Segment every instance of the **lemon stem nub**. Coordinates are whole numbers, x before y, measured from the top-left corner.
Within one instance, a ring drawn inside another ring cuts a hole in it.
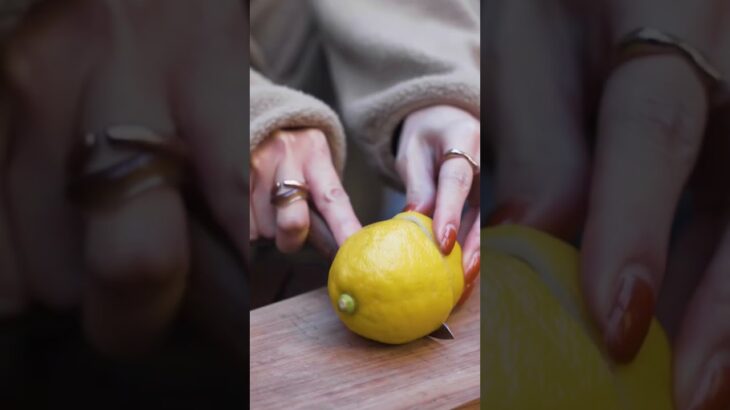
[[[356,308],[356,303],[353,297],[348,294],[342,293],[338,300],[338,308],[341,312],[349,314],[353,314]]]

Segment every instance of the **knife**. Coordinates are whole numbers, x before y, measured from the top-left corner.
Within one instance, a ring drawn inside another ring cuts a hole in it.
[[[324,256],[326,257],[328,261],[332,262],[336,254],[339,247],[327,224],[317,210],[310,204],[309,208],[310,226],[307,240],[310,245]]]
[[[442,323],[439,328],[438,328],[427,336],[435,339],[450,340],[456,339],[455,337],[450,329],[446,323]]]

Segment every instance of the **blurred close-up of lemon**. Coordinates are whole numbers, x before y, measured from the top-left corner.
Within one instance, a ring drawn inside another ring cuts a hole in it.
[[[590,319],[581,296],[579,281],[579,253],[575,248],[546,234],[526,227],[509,225],[481,230],[482,274],[481,379],[483,408],[494,409],[671,409],[670,349],[666,336],[657,321],[653,320],[649,333],[637,357],[629,364],[619,365],[610,360],[602,347],[597,329]]]
[[[433,238],[431,218],[415,212],[403,212],[390,219],[368,225],[347,239],[339,249],[329,272],[328,291],[332,304],[340,319],[350,330],[366,338],[389,344],[400,344],[409,342],[429,334],[445,322],[454,306],[459,299],[464,287],[461,250],[458,242],[449,255],[443,256]]]

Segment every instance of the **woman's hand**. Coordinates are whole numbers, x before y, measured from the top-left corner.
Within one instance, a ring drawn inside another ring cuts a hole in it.
[[[403,123],[396,159],[396,168],[406,185],[407,210],[413,210],[433,216],[434,235],[443,253],[450,253],[457,239],[463,246],[463,261],[466,287],[463,294],[467,297],[479,272],[480,263],[479,173],[467,159],[456,157],[444,160],[444,153],[451,149],[458,149],[478,162],[480,157],[480,121],[472,115],[453,106],[434,106],[411,113]],[[462,220],[462,212],[466,202],[469,207]]]
[[[134,196],[113,199],[109,205],[84,207],[70,198],[68,186],[79,177],[71,168],[81,168],[85,175],[127,160],[128,169],[143,170],[145,159],[159,160],[161,153],[105,140],[110,129],[125,124],[127,137],[160,139],[188,147],[183,163],[216,224],[227,234],[241,254],[248,247],[245,180],[248,146],[246,120],[240,111],[247,106],[245,39],[249,30],[241,2],[234,0],[217,1],[215,8],[197,1],[166,0],[146,2],[80,0],[64,2],[39,2],[8,41],[3,57],[4,94],[11,109],[9,139],[0,143],[9,150],[0,159],[3,194],[7,191],[8,211],[13,222],[11,235],[20,263],[7,265],[6,259],[0,260],[0,287],[20,283],[12,288],[13,298],[27,298],[55,309],[81,308],[83,328],[92,345],[105,353],[124,355],[145,352],[161,342],[187,296],[200,290],[189,286],[191,279],[217,283],[206,288],[205,303],[237,306],[245,295],[244,278],[240,270],[220,281],[221,272],[191,272],[190,266],[206,258],[190,239],[190,216],[179,186],[161,177],[160,168],[145,174],[146,182]],[[74,152],[89,149],[98,163],[74,160]]]
[[[305,199],[277,206],[272,203],[272,190],[278,181],[293,180],[306,184],[314,204],[325,220],[339,245],[361,227],[335,169],[326,137],[322,131],[315,129],[298,129],[296,130],[281,130],[275,133],[258,146],[251,154],[250,194],[251,198],[250,215],[250,240],[261,238],[275,238],[278,249],[283,252],[293,252],[301,248],[308,235],[310,224],[308,203]]]
[[[496,192],[499,208],[490,222],[510,221],[527,224],[573,239],[584,224],[582,243],[582,281],[587,302],[611,355],[619,361],[630,361],[642,346],[657,300],[679,319],[674,342],[675,399],[679,408],[726,408],[730,400],[730,325],[726,310],[730,303],[730,237],[727,222],[728,202],[728,137],[727,110],[710,106],[711,81],[685,55],[669,46],[617,61],[618,43],[636,28],[649,27],[666,32],[701,50],[726,79],[730,78],[730,10],[725,1],[665,2],[650,0],[629,0],[583,3],[565,0],[546,2],[497,2],[489,38],[496,39],[490,89],[495,91],[487,95],[488,117],[496,160]],[[693,195],[693,215],[667,267],[672,227],[680,197],[688,185]]]

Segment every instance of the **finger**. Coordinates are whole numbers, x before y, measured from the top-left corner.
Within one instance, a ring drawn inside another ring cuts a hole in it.
[[[344,189],[332,163],[329,148],[324,138],[317,138],[314,150],[314,158],[305,165],[304,172],[305,180],[309,183],[314,204],[329,226],[339,246],[351,235],[360,229],[361,225],[353,210],[347,194]]]
[[[276,244],[279,250],[284,253],[288,253],[296,251],[301,248],[307,237],[309,228],[309,213],[306,200],[296,200],[295,202],[281,205],[276,208],[276,223],[277,227],[276,240]],[[304,182],[304,177],[299,165],[289,159],[285,159],[278,164],[276,181],[282,181],[290,179],[302,182]],[[284,158],[293,158],[290,154]]]
[[[705,123],[706,98],[701,81],[691,66],[680,55],[642,58],[626,62],[615,70],[607,83],[600,111],[598,138],[589,213],[584,236],[582,266],[584,292],[589,306],[603,333],[609,352],[617,361],[631,360],[640,347],[646,334],[654,309],[655,296],[664,272],[669,234],[679,196],[696,159]]]
[[[456,306],[460,306],[464,304],[469,298],[474,291],[479,288],[480,281],[477,277],[472,283],[466,284],[459,300],[457,301]]]
[[[12,101],[11,136],[13,142],[8,148],[7,188],[9,216],[13,222],[12,231],[17,251],[18,263],[26,282],[29,297],[53,308],[69,309],[78,303],[80,288],[80,273],[83,265],[81,241],[82,232],[78,222],[78,214],[66,196],[64,176],[66,172],[69,141],[75,129],[77,101],[93,55],[93,47],[79,49],[76,38],[68,33],[79,33],[70,28],[68,19],[52,17],[40,12],[36,15],[47,20],[44,24],[34,24],[30,21],[8,42],[3,59],[3,68]],[[60,56],[73,56],[74,64],[70,64]],[[12,270],[3,267],[2,271],[9,275]],[[8,264],[12,260],[3,258]]]
[[[581,228],[585,194],[587,187],[588,153],[584,140],[585,118],[584,107],[592,105],[590,93],[585,88],[585,63],[572,38],[573,23],[560,2],[551,3],[539,8],[530,7],[514,2],[504,2],[501,17],[492,29],[499,40],[494,44],[500,57],[494,61],[492,84],[495,92],[486,93],[486,105],[496,109],[485,111],[487,115],[486,123],[495,157],[495,194],[496,208],[486,221],[487,225],[506,223],[525,224],[569,240],[574,238]]]
[[[674,350],[674,387],[676,401],[678,408],[695,409],[723,409],[730,407],[730,323],[727,319],[730,308],[730,283],[726,274],[730,269],[730,230],[726,229],[724,236],[701,282],[689,303]]]
[[[443,162],[438,172],[438,183],[436,197],[436,203],[433,220],[433,229],[441,250],[445,254],[449,254],[453,248],[460,225],[460,221],[464,204],[472,187],[474,172],[468,161],[462,158],[452,158]],[[474,158],[478,158],[471,149],[468,153]]]
[[[688,304],[710,262],[724,232],[723,219],[727,211],[727,187],[730,183],[730,175],[726,171],[726,159],[730,149],[730,141],[727,137],[727,131],[730,127],[730,111],[715,113],[716,117],[708,124],[700,153],[688,184],[691,200],[680,203],[667,262],[667,267],[657,302],[657,316],[669,337],[675,339]]]
[[[479,274],[480,264],[480,217],[478,208],[472,208],[468,211],[464,221],[464,230],[466,233],[462,241],[463,245],[463,262],[465,279],[465,283],[470,283],[474,281]]]
[[[84,298],[83,316],[85,331],[93,345],[104,353],[114,355],[132,355],[146,352],[161,342],[173,319],[182,298],[188,266],[188,248],[184,210],[179,193],[168,186],[146,192],[122,204],[111,212],[95,212],[87,214],[86,242],[88,271],[91,276]]]
[[[674,341],[674,382],[675,402],[683,408],[727,408],[730,403],[727,396],[728,381],[717,380],[716,386],[707,386],[712,368],[719,368],[722,372],[723,362],[722,357],[728,349],[728,321],[719,319],[719,315],[728,310],[730,300],[727,276],[730,247],[727,205],[727,187],[730,182],[730,175],[726,171],[730,142],[726,133],[730,126],[730,109],[722,109],[714,112],[708,125],[699,158],[690,181],[692,196],[691,206],[692,216],[683,232],[673,242],[670,254],[667,275],[664,279],[658,307],[658,314],[663,324],[670,322],[667,331]]]
[[[479,209],[479,203],[475,204],[469,204],[469,205],[462,219],[461,228],[457,236],[457,241],[463,246],[468,235],[476,219],[480,218]]]
[[[674,340],[678,333],[689,302],[712,258],[714,252],[723,232],[723,228],[718,222],[721,218],[721,212],[698,210],[693,206],[692,215],[683,228],[679,229],[672,240],[672,245],[667,261],[667,267],[658,296],[656,308],[656,315],[670,340]]]
[[[276,216],[274,208],[271,202],[271,189],[275,183],[273,164],[270,159],[261,158],[257,157],[257,152],[253,152],[251,160],[252,190],[250,200],[251,212],[254,218],[258,235],[265,238],[275,238],[276,228]],[[263,149],[262,143],[257,149]],[[272,142],[268,141],[265,144]]]
[[[428,215],[432,214],[435,201],[435,185],[434,180],[435,171],[433,165],[433,154],[423,145],[412,143],[418,140],[416,138],[403,139],[410,142],[400,148],[398,155],[399,157],[396,162],[396,168],[400,176],[405,183],[406,193],[406,205],[403,211],[415,211]]]
[[[93,346],[105,353],[115,355],[126,355],[142,353],[156,346],[162,339],[172,322],[182,299],[188,270],[189,256],[186,215],[179,190],[169,185],[163,185],[145,191],[130,199],[121,199],[111,208],[94,208],[84,212],[85,230],[85,256],[89,279],[84,296],[83,317],[84,329]],[[133,53],[112,54],[88,82],[79,135],[106,129],[109,125],[124,124],[143,125],[163,135],[173,135],[174,127],[164,94],[154,76],[147,72],[143,60]],[[110,161],[120,153],[108,148],[100,155]]]

